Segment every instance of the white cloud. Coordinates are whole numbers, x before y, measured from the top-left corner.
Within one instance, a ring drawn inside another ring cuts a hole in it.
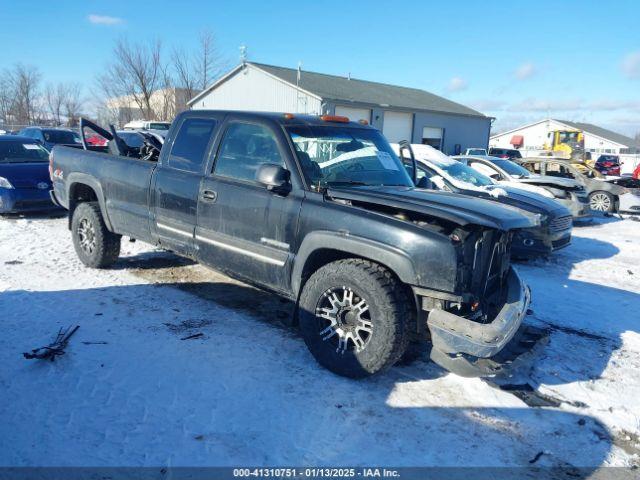
[[[88,17],[89,22],[93,24],[106,25],[115,25],[123,23],[124,20],[122,18],[103,15],[90,14]]]
[[[466,89],[468,85],[466,81],[462,78],[458,77],[453,77],[449,82],[447,88],[448,92],[456,92],[461,91]]]
[[[633,79],[640,79],[640,51],[636,51],[629,54],[624,58],[621,66],[622,70],[627,77]]]
[[[537,72],[536,66],[532,62],[528,62],[521,65],[515,70],[514,75],[517,80],[525,80],[530,78],[534,76]]]

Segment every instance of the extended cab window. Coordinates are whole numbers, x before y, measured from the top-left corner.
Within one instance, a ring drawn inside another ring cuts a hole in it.
[[[249,181],[255,181],[258,167],[263,164],[276,164],[286,166],[278,149],[276,139],[272,131],[266,127],[260,125],[247,123],[232,123],[228,128],[225,134],[214,169],[214,174]]]
[[[188,118],[181,125],[172,147],[168,162],[169,167],[192,172],[200,172],[204,161],[204,157],[212,134],[215,128],[216,120],[212,119]]]

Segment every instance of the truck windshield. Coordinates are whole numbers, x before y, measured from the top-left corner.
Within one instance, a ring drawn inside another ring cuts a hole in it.
[[[44,162],[48,161],[48,151],[37,143],[27,143],[19,141],[0,141],[0,163],[17,163],[40,162]]]
[[[71,131],[61,130],[44,130],[43,134],[45,141],[55,144],[77,144],[81,143],[80,136],[76,133]]]
[[[411,179],[388,143],[378,131],[371,129],[343,128],[335,126],[290,126],[287,130],[295,147],[298,158],[308,181],[315,186],[360,185],[380,185],[413,186]]]

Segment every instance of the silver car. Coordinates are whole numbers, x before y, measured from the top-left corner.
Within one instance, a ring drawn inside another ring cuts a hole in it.
[[[589,198],[585,188],[580,182],[571,179],[533,174],[525,168],[510,160],[489,156],[468,155],[452,157],[464,163],[501,184],[533,192],[555,200],[565,206],[571,213],[574,219],[589,217],[590,213]]]
[[[532,172],[537,174],[575,180],[583,184],[589,197],[591,210],[610,213],[615,211],[629,213],[640,213],[640,181],[632,178],[620,177],[606,177],[593,168],[581,162],[567,160],[550,157],[525,158],[520,164]]]

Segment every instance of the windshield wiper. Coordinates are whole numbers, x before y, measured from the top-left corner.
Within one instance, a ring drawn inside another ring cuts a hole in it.
[[[347,180],[345,181],[332,181],[326,182],[327,185],[332,186],[348,185],[361,186],[366,186],[370,185],[366,183],[361,181]]]

